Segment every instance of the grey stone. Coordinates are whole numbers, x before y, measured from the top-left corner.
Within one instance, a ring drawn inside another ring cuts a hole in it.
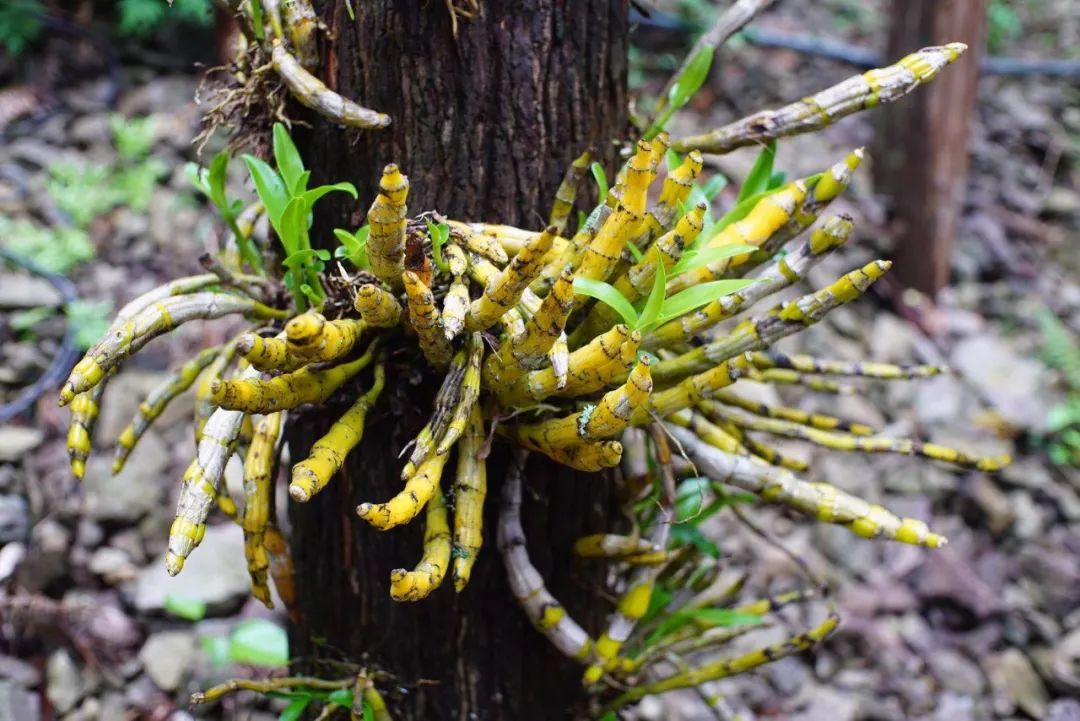
[[[87,145],[103,143],[110,143],[112,136],[108,114],[92,113],[77,118],[71,123],[68,133],[69,142]]]
[[[147,674],[159,688],[171,692],[176,691],[193,666],[197,649],[197,645],[194,636],[186,631],[164,631],[152,635],[146,641],[139,653],[139,657]]]
[[[28,688],[36,686],[41,682],[41,674],[35,666],[23,660],[9,656],[0,656],[0,679],[4,679]]]
[[[109,547],[103,547],[96,550],[90,559],[89,564],[90,571],[101,577],[110,585],[117,585],[134,579],[138,575],[138,571],[129,554],[120,549]]]
[[[46,694],[51,705],[61,714],[71,711],[84,696],[87,690],[84,679],[72,658],[66,650],[58,650],[51,655],[47,661],[46,668],[47,685]]]
[[[930,652],[927,656],[926,661],[935,677],[947,688],[965,696],[978,697],[983,691],[985,683],[981,670],[976,664],[965,656],[948,647],[940,647]]]
[[[81,518],[76,528],[75,541],[76,545],[90,549],[95,548],[101,544],[105,537],[105,532],[101,525],[90,519],[85,518]]]
[[[1048,707],[1049,695],[1042,681],[1026,657],[1019,649],[1011,648],[987,658],[986,671],[991,686],[993,707],[995,712],[1002,715],[1011,714],[1019,710],[1034,718],[1044,718]]]
[[[1043,364],[1030,356],[1017,354],[1005,341],[993,334],[984,334],[963,339],[954,349],[951,355],[951,363],[954,369],[977,388],[1006,422],[1018,429],[1044,430],[1049,399],[1045,387],[1047,373]]]
[[[27,555],[27,550],[25,544],[16,542],[12,542],[0,547],[0,584],[4,583],[13,575]]]
[[[1000,489],[994,479],[982,473],[974,473],[969,476],[963,486],[964,495],[972,500],[981,512],[987,527],[995,535],[1001,535],[1010,527],[1016,518],[1016,514],[1008,496]]]
[[[916,420],[923,425],[933,425],[953,422],[962,417],[966,392],[964,388],[954,376],[944,374],[923,381],[918,384],[915,401]]]
[[[2,425],[0,429],[0,462],[18,462],[24,460],[25,456],[43,442],[44,434],[40,429],[9,425]]]
[[[859,710],[859,700],[851,695],[826,686],[822,686],[815,689],[810,696],[810,701],[806,708],[791,716],[792,721],[819,721],[824,718],[833,721],[853,721],[858,718]]]
[[[1049,704],[1046,714],[1045,721],[1080,721],[1080,700],[1073,698],[1062,698],[1056,700]]]
[[[131,590],[132,603],[141,613],[162,613],[167,595],[203,600],[210,614],[224,614],[234,611],[244,602],[250,591],[250,580],[243,551],[243,538],[241,529],[234,522],[209,527],[200,546],[195,549],[187,560],[183,572],[172,578],[166,573],[164,557],[159,557],[148,567],[141,571]]]
[[[870,351],[872,360],[891,363],[912,363],[918,332],[911,324],[890,313],[881,313],[876,315],[870,331]]]
[[[25,688],[8,679],[0,678],[0,721],[38,721],[42,718],[40,704],[40,699],[38,695],[29,691]]]
[[[28,504],[22,496],[16,495],[2,495],[0,499],[0,544],[26,541],[30,531],[30,520]]]
[[[50,307],[59,305],[62,301],[59,291],[50,283],[44,279],[19,273],[8,273],[0,275],[0,309],[11,310],[19,310],[42,307]]]
[[[161,504],[166,474],[169,464],[169,451],[156,435],[146,434],[129,458],[127,463],[119,474],[112,475],[112,460],[100,454],[89,458],[84,481],[86,514],[94,520],[134,523]]]
[[[103,721],[115,719],[119,720],[128,718],[134,714],[129,714],[130,706],[122,693],[108,692],[101,696],[101,700],[100,716]]]
[[[1016,536],[1022,539],[1032,539],[1041,535],[1045,527],[1047,513],[1034,499],[1028,491],[1018,490],[1009,494],[1009,503],[1015,518],[1014,529]]]

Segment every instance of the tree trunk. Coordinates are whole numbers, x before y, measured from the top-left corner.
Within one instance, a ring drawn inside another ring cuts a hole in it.
[[[881,117],[882,128],[875,146],[875,180],[881,190],[895,199],[894,215],[900,230],[895,251],[896,277],[904,285],[934,296],[949,282],[953,240],[958,229],[968,166],[968,136],[974,111],[986,22],[987,0],[893,0],[887,56],[894,59],[925,46],[960,41],[970,45],[964,57],[927,87],[900,102]]]
[[[319,210],[313,237],[327,244],[331,227],[357,228],[373,196],[382,165],[395,161],[410,178],[409,215],[435,209],[453,218],[543,227],[559,180],[572,158],[590,146],[600,151],[610,174],[614,165],[612,140],[625,136],[627,9],[625,0],[480,2],[476,19],[459,18],[456,40],[444,2],[352,1],[357,20],[349,19],[344,1],[332,0],[319,14],[329,27],[320,76],[343,95],[391,115],[394,124],[382,132],[345,131],[311,117],[312,129],[298,138],[314,182],[352,181],[360,191],[361,203],[330,202]],[[412,568],[421,555],[422,520],[387,532],[375,531],[353,512],[360,501],[383,501],[401,489],[399,453],[430,417],[432,397],[441,379],[428,371],[412,346],[392,357],[386,389],[368,420],[364,439],[330,487],[306,505],[290,504],[301,622],[293,631],[295,655],[309,662],[319,659],[350,660],[386,673],[397,691],[387,698],[395,719],[553,719],[569,717],[581,709],[580,667],[557,655],[528,622],[511,595],[495,544],[496,506],[508,452],[497,440],[489,459],[484,544],[468,587],[456,595],[449,578],[429,599],[416,603],[396,603],[389,598],[389,572],[398,567]],[[569,547],[577,536],[606,529],[614,517],[610,486],[599,477],[576,474],[533,459],[524,502],[524,521],[530,554],[551,590],[586,628],[597,629],[609,608],[595,596],[604,579],[571,569]],[[291,457],[299,460],[336,414],[322,410],[295,416],[290,431]],[[454,463],[451,459],[442,486],[450,491]],[[340,399],[333,411],[343,410],[348,399]]]

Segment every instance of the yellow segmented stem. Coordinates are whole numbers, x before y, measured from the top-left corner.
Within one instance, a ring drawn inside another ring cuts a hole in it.
[[[393,570],[390,575],[391,583],[390,595],[396,601],[418,601],[425,598],[441,585],[450,562],[451,547],[447,508],[444,496],[437,482],[432,495],[427,505],[425,518],[424,551],[421,560],[411,572],[401,568]]]
[[[253,438],[244,460],[244,472],[243,483],[245,500],[243,514],[240,521],[244,537],[244,551],[252,586],[252,594],[268,608],[273,608],[268,582],[270,566],[270,553],[265,544],[264,537],[270,521],[273,484],[277,463],[284,414],[279,412],[263,416],[256,425]]]
[[[760,300],[781,290],[806,277],[807,273],[827,255],[846,242],[850,235],[853,225],[849,216],[841,215],[828,218],[820,227],[814,230],[810,238],[785,257],[777,260],[758,276],[758,282],[713,301],[690,313],[667,322],[651,332],[644,342],[646,348],[674,347],[682,344],[726,319],[736,315]]]
[[[529,559],[520,513],[522,501],[522,474],[526,456],[519,450],[504,480],[498,526],[497,545],[503,560],[511,590],[532,625],[549,639],[558,651],[568,658],[581,662],[588,658],[593,644],[587,632],[569,616],[564,608],[545,588],[543,578]]]
[[[460,394],[446,425],[446,429],[438,441],[436,453],[447,453],[465,431],[469,417],[479,398],[481,386],[481,363],[484,347],[483,340],[479,333],[472,333],[466,346],[467,362],[460,388]]]
[[[296,599],[295,580],[295,572],[290,550],[286,541],[280,530],[275,524],[270,523],[264,532],[263,543],[270,555],[270,576],[281,599],[289,613],[290,618],[294,623],[299,622],[300,618]]]
[[[436,306],[432,292],[413,271],[405,271],[402,276],[407,298],[410,325],[416,332],[420,348],[428,362],[435,367],[445,367],[452,357],[452,349],[444,333],[439,312]]]
[[[466,330],[483,330],[494,323],[517,303],[529,286],[538,276],[543,266],[543,260],[550,249],[555,233],[554,228],[548,228],[522,248],[500,275],[489,281],[482,295],[471,303],[466,319]]]
[[[368,212],[367,217],[370,228],[367,244],[368,257],[373,274],[391,288],[400,288],[404,269],[407,206],[406,201],[409,185],[407,177],[403,175],[395,164],[389,164],[384,168],[380,183],[380,191]]]
[[[813,413],[789,407],[773,405],[747,399],[731,391],[718,391],[712,395],[715,401],[744,410],[759,416],[784,420],[828,431],[842,431],[858,436],[871,436],[874,432],[872,427],[823,414]]]
[[[812,483],[801,480],[786,470],[772,466],[752,458],[725,454],[704,443],[692,432],[668,423],[669,432],[682,444],[685,451],[701,472],[709,477],[754,493],[768,501],[784,504],[802,512],[816,516],[820,521],[842,525],[858,535],[869,538],[882,537],[906,543],[934,548],[945,545],[946,538],[930,531],[925,523],[915,519],[898,517],[882,507],[865,501],[826,484]]]
[[[480,455],[486,438],[481,411],[477,405],[473,405],[470,411],[467,428],[458,445],[458,458],[454,486],[453,567],[454,584],[456,592],[461,592],[468,582],[474,565],[483,543],[483,506],[487,491],[486,462]]]
[[[301,64],[284,46],[278,39],[272,40],[271,59],[273,68],[297,101],[330,120],[351,127],[366,129],[379,129],[387,127],[392,122],[388,115],[363,107],[331,90],[321,81],[304,68]]]
[[[765,110],[704,134],[677,139],[672,146],[682,152],[693,148],[705,153],[721,154],[740,147],[765,143],[771,139],[818,130],[847,115],[896,100],[937,76],[940,70],[960,57],[968,47],[962,43],[951,43],[944,46],[927,47],[905,57],[893,65],[854,76],[836,85],[776,110]]]
[[[105,390],[105,382],[100,382],[90,390],[76,395],[71,403],[71,418],[67,436],[67,447],[72,473],[76,479],[82,480],[85,474],[86,461],[91,451],[93,429],[100,412],[101,401]]]
[[[394,295],[373,284],[364,284],[358,288],[356,298],[354,302],[355,309],[360,313],[362,320],[370,326],[384,328],[394,327],[399,323],[402,311],[402,307]]]
[[[713,248],[733,244],[760,246],[788,223],[806,195],[806,183],[802,179],[781,187],[758,201],[746,217],[729,225],[713,237],[701,244],[701,248]],[[720,278],[731,267],[750,258],[751,254],[749,252],[718,260],[670,279],[667,293],[676,293],[693,286]]]
[[[248,377],[234,380],[214,380],[211,384],[211,397],[221,408],[249,413],[270,413],[294,408],[307,403],[323,403],[344,383],[368,365],[371,360],[379,339],[374,339],[362,356],[353,361],[330,367],[318,369],[307,367],[271,378]]]
[[[588,171],[591,159],[590,151],[586,151],[575,159],[566,173],[556,192],[555,198],[547,226],[554,228],[555,235],[562,235],[566,228],[568,218],[573,208],[578,188],[582,179]]]
[[[291,49],[297,60],[304,69],[313,73],[319,67],[319,58],[315,35],[318,24],[318,18],[309,0],[281,0],[281,18],[287,33]]]
[[[626,536],[614,534],[592,534],[578,539],[571,549],[575,556],[586,559],[599,559],[637,564],[646,564],[663,563],[669,556],[663,548],[658,548],[650,539],[633,536]]]
[[[282,318],[284,313],[247,298],[229,294],[210,292],[199,292],[184,295],[170,296],[151,304],[134,315],[129,321],[113,327],[75,366],[61,390],[61,405],[67,405],[77,394],[88,390],[101,381],[104,376],[151,340],[187,322],[198,319],[213,319],[233,314],[242,314],[265,318]]]
[[[933,377],[947,371],[947,367],[934,365],[900,365],[870,362],[854,362],[823,359],[801,354],[789,355],[770,350],[763,352],[756,352],[751,355],[751,362],[757,369],[787,369],[803,373],[870,378],[889,380],[902,380]]]
[[[448,455],[435,453],[427,456],[417,467],[415,471],[409,478],[403,490],[387,502],[377,504],[367,503],[360,504],[355,511],[363,519],[379,530],[387,530],[408,522],[415,518],[433,496],[439,483]]]
[[[635,235],[644,215],[647,189],[655,174],[650,168],[651,145],[643,140],[638,143],[637,151],[627,164],[627,185],[614,211],[602,225],[596,235],[585,249],[577,269],[577,276],[594,280],[605,280],[617,265],[627,242]]]
[[[380,362],[375,368],[373,385],[368,391],[357,399],[353,404],[312,447],[307,458],[293,466],[289,488],[290,497],[297,502],[307,502],[324,488],[341,467],[350,451],[359,443],[363,435],[366,416],[377,400],[385,383],[385,368]]]
[[[118,438],[113,465],[113,473],[119,473],[124,466],[128,457],[140,439],[156,419],[160,416],[171,401],[192,386],[200,374],[220,353],[221,347],[213,347],[202,351],[171,374],[160,384],[152,390],[138,407],[135,418],[121,432]]]
[[[283,334],[273,337],[266,337],[250,331],[240,336],[236,343],[236,352],[246,361],[259,370],[264,372],[281,371],[293,371],[305,365],[305,361],[291,353]]]
[[[772,343],[818,322],[830,311],[859,297],[891,268],[892,262],[877,260],[845,275],[825,288],[775,307],[764,316],[745,320],[739,324],[728,334],[675,358],[662,361],[653,369],[654,381],[659,384],[666,383],[690,373],[699,372],[743,352],[763,349]]]
[[[331,321],[326,320],[321,314],[314,312],[307,312],[289,320],[285,327],[286,342],[290,355],[311,362],[331,362],[346,357],[360,339],[366,324],[361,320],[345,318]]]
[[[804,440],[832,450],[868,453],[886,453],[919,456],[963,467],[989,472],[999,471],[1011,462],[1010,456],[990,457],[973,457],[958,450],[935,444],[903,439],[858,436],[842,432],[821,430],[785,420],[758,416],[718,404],[712,404],[711,410],[717,416],[745,429],[770,433],[776,435]]]

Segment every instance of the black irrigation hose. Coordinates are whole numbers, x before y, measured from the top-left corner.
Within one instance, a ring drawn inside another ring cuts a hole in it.
[[[52,387],[59,386],[79,357],[80,352],[75,343],[76,331],[69,318],[60,348],[45,371],[34,383],[20,391],[14,400],[0,406],[0,423],[5,423],[29,409],[39,397]],[[48,281],[59,291],[65,307],[79,300],[75,285],[65,276],[46,270],[31,260],[0,247],[0,258],[14,265],[19,266]]]
[[[881,54],[873,50],[816,37],[784,34],[748,26],[742,31],[748,41],[759,46],[786,49],[839,61],[867,69],[881,66],[887,62]],[[1039,75],[1075,79],[1080,79],[1080,61],[1061,59],[1045,60],[991,56],[982,58],[980,69],[983,74],[1019,77]]]

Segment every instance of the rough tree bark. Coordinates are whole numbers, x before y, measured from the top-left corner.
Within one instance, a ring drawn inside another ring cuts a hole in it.
[[[321,75],[340,93],[393,116],[391,129],[377,133],[347,132],[310,117],[312,129],[298,137],[314,182],[350,180],[360,189],[360,206],[341,203],[320,210],[313,237],[328,240],[330,226],[359,227],[384,163],[397,162],[410,177],[409,214],[435,209],[453,218],[503,222],[539,229],[545,221],[556,186],[571,159],[587,147],[598,148],[613,171],[613,139],[623,136],[626,123],[627,6],[624,0],[480,2],[479,17],[459,20],[456,40],[444,2],[353,1],[357,19],[349,20],[344,0],[331,0],[319,12],[329,27]],[[408,605],[389,600],[389,570],[414,565],[421,553],[422,522],[383,533],[373,530],[353,513],[358,502],[386,500],[400,489],[398,453],[427,420],[438,379],[424,373],[422,360],[413,348],[394,355],[385,392],[368,422],[365,439],[332,485],[307,506],[290,505],[302,622],[294,629],[295,651],[300,658],[363,661],[390,674],[401,691],[388,699],[397,719],[551,719],[567,717],[581,707],[580,668],[558,656],[530,626],[510,594],[495,543],[495,509],[507,454],[497,441],[490,462],[484,545],[468,588],[456,596],[449,579],[430,599]],[[595,596],[603,579],[570,568],[569,547],[576,536],[608,528],[613,516],[610,487],[597,479],[534,462],[523,511],[530,552],[555,595],[587,626],[596,629],[608,610]],[[334,415],[322,411],[294,417],[290,434],[292,457],[302,457]]]
[[[875,144],[874,179],[883,191],[895,199],[894,215],[900,227],[895,254],[897,278],[901,284],[934,296],[948,283],[954,237],[958,229],[967,174],[969,130],[974,111],[986,22],[987,0],[893,0],[887,56],[895,59],[924,46],[961,40],[970,46],[965,56],[929,86],[898,103],[880,118],[881,131]]]

